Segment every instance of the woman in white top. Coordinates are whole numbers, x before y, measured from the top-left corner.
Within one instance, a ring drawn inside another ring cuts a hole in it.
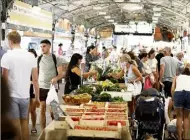
[[[181,137],[184,136],[184,139],[187,139],[188,137],[189,122],[190,104],[190,66],[186,66],[182,74],[174,78],[173,84],[172,87],[172,94],[174,102],[174,106],[176,111],[177,119],[177,124],[178,140],[182,140],[183,138]],[[183,129],[184,131],[183,135],[182,135]]]
[[[141,61],[143,64],[143,69],[142,70],[144,78],[143,85],[144,83],[144,90],[149,89],[147,88],[152,88],[154,83],[155,83],[154,76],[152,72],[152,70],[148,62],[148,55],[145,51],[145,53],[142,53],[140,56]]]
[[[125,79],[127,76],[128,82],[128,83],[132,83],[137,85],[138,89],[139,90],[134,92],[139,92],[134,94],[140,94],[142,87],[141,80],[142,82],[142,76],[140,72],[135,64],[136,64],[131,58],[128,54],[123,54],[125,55],[122,55],[120,60],[121,64],[121,71],[119,73],[115,73],[109,74],[111,76],[116,79],[119,79],[123,77],[123,75]],[[129,104],[130,113],[133,114],[135,109],[134,106],[135,108],[134,98],[131,103],[130,101]]]
[[[148,54],[148,63],[151,69],[154,76],[155,83],[154,86],[152,86],[158,89],[159,89],[159,88],[158,84],[155,84],[158,83],[158,75],[157,63],[158,63],[155,57],[155,50],[153,49],[151,49]]]

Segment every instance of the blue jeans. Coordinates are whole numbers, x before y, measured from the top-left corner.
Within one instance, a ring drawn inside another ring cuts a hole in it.
[[[176,91],[174,94],[174,106],[175,108],[179,108],[186,109],[190,111],[190,91],[186,91],[185,90],[181,91]]]

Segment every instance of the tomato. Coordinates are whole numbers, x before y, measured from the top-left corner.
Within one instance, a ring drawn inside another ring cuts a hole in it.
[[[108,120],[107,125],[113,126],[117,126],[117,121],[109,121]]]
[[[79,121],[80,119],[80,117],[72,117],[70,118],[74,121]]]

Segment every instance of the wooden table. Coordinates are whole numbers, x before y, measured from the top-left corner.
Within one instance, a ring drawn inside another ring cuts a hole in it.
[[[55,123],[59,123],[58,122],[52,121],[44,130],[40,136],[39,136],[38,140],[68,140],[68,139],[70,140],[71,139],[77,140],[81,139],[80,140],[84,138],[75,138],[77,137],[74,138],[70,137],[70,139],[68,134],[69,129],[68,125],[65,125],[65,128],[59,129],[57,129],[59,128],[55,129]],[[121,136],[121,140],[132,140],[129,130],[129,128],[125,127],[123,128],[122,129]],[[88,138],[88,140],[92,139],[90,138]],[[60,123],[64,123],[62,122],[60,121]],[[100,139],[99,137],[98,139]]]

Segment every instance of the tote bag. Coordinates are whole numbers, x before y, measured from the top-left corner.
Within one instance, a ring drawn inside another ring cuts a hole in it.
[[[153,87],[152,86],[152,85],[150,77],[149,76],[145,78],[144,89],[145,90]]]

